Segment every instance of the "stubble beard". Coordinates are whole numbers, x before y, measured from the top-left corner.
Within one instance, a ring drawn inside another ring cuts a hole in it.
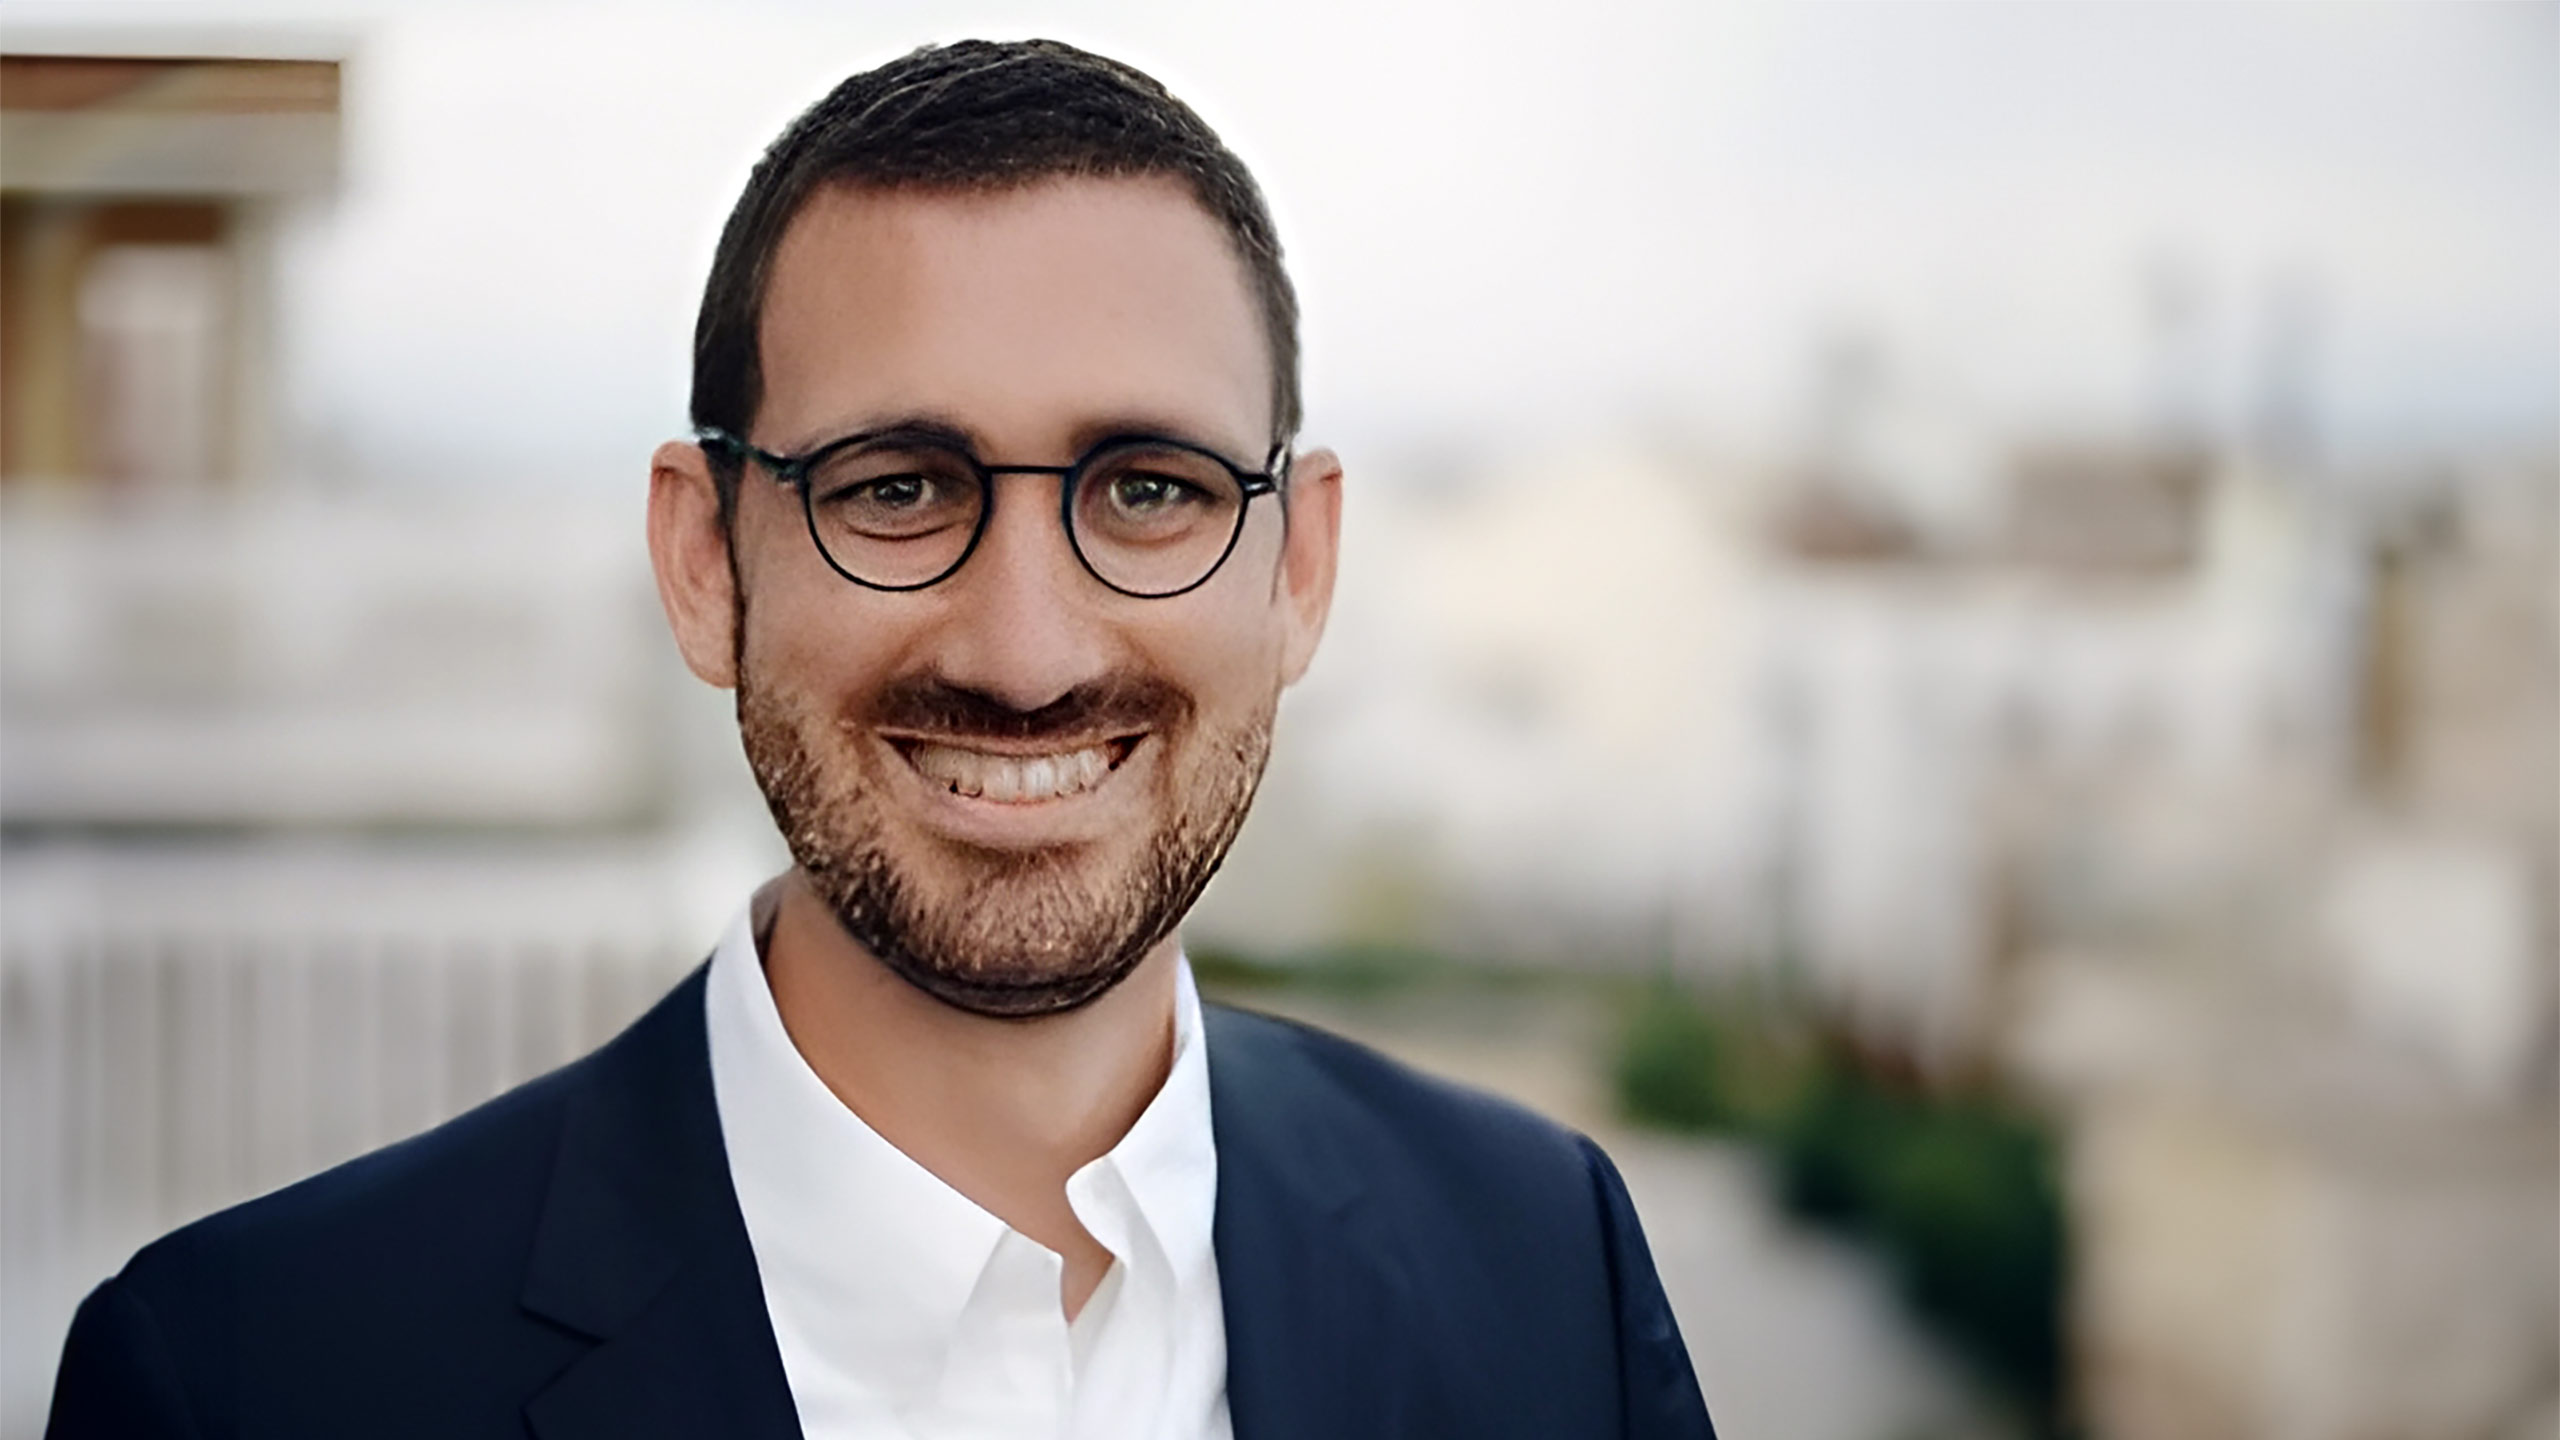
[[[1157,824],[1132,858],[1115,866],[1081,845],[1026,851],[995,850],[918,836],[903,846],[892,840],[881,786],[865,774],[863,728],[856,720],[816,713],[776,692],[740,663],[736,706],[746,754],[793,858],[848,936],[905,982],[956,1009],[992,1018],[1025,1019],[1067,1012],[1091,1003],[1127,977],[1174,929],[1215,874],[1245,818],[1267,760],[1277,691],[1230,730],[1200,733],[1192,706],[1156,681],[1106,683],[1101,693],[1156,697],[1159,725],[1144,743],[1165,747],[1156,760]]]

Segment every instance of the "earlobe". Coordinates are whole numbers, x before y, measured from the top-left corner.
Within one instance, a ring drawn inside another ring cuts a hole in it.
[[[1330,450],[1317,448],[1298,458],[1290,470],[1287,500],[1289,508],[1280,579],[1280,596],[1286,628],[1282,683],[1295,684],[1310,663],[1329,614],[1337,565],[1343,473],[1339,458]]]
[[[709,684],[727,689],[736,683],[737,578],[715,483],[702,449],[688,442],[669,441],[653,454],[648,510],[648,542],[658,590],[680,652],[694,675]]]

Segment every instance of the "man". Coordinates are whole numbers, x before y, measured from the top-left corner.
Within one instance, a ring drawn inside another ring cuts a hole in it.
[[[1267,213],[1247,172],[1191,112],[1139,73],[1061,44],[930,48],[848,81],[788,129],[757,168],[722,237],[697,326],[693,442],[662,446],[652,464],[648,540],[679,649],[701,679],[735,689],[744,746],[797,864],[751,902],[706,966],[607,1048],[428,1134],[161,1240],[84,1303],[63,1356],[51,1431],[58,1436],[1113,1436],[1709,1436],[1705,1411],[1619,1179],[1590,1142],[1312,1031],[1198,1003],[1174,931],[1227,849],[1260,776],[1279,692],[1307,666],[1331,598],[1342,471],[1329,452],[1291,453],[1299,416],[1294,301]]]

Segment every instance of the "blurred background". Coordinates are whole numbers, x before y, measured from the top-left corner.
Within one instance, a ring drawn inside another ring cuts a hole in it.
[[[158,1231],[429,1124],[598,1043],[701,958],[753,882],[783,863],[720,696],[685,678],[655,610],[640,533],[647,452],[683,429],[690,322],[717,229],[762,144],[838,78],[933,38],[1049,33],[1134,61],[1195,103],[1263,179],[1307,310],[1309,433],[1350,467],[1342,592],[1325,653],[1290,701],[1257,813],[1187,936],[1205,984],[1233,1000],[1311,1017],[1590,1130],[1622,1161],[1721,1429],[1738,1440],[2552,1438],[2560,1410],[2560,5],[1300,5],[256,4],[13,4],[0,19],[0,1361],[0,1436],[33,1436],[76,1298]]]

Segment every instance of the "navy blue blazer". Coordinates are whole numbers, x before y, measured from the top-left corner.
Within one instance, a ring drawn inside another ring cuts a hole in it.
[[[798,1423],[725,1160],[708,1063],[701,970],[619,1037],[592,1055],[420,1136],[185,1228],[147,1247],[81,1305],[60,1360],[49,1437],[539,1437],[543,1440],[640,1440],[644,1437],[797,1437]],[[1214,1240],[1226,1316],[1230,1408],[1237,1440],[1295,1437],[1713,1437],[1701,1396],[1620,1179],[1593,1144],[1506,1104],[1413,1073],[1364,1048],[1301,1026],[1214,1006],[1206,1020],[1218,1181]]]

